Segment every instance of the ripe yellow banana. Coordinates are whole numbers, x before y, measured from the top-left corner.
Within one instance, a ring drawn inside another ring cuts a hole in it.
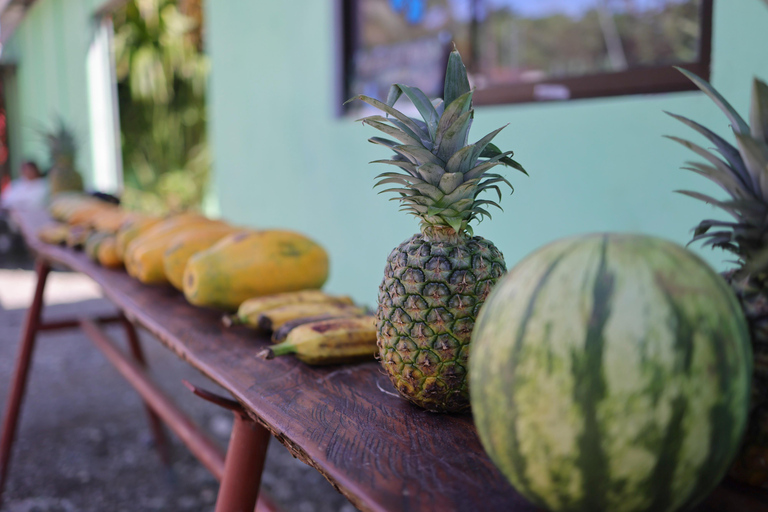
[[[353,318],[361,315],[353,313],[344,313],[339,315],[333,314],[324,314],[308,317],[304,317],[289,321],[285,323],[273,332],[271,339],[272,343],[279,343],[285,340],[290,331],[301,325],[317,322],[322,320],[326,320],[342,318]]]
[[[38,238],[44,243],[57,245],[64,244],[69,234],[69,225],[62,223],[52,223],[41,228],[37,233]]]
[[[321,303],[300,303],[283,306],[265,311],[258,316],[255,327],[258,330],[262,332],[271,332],[279,328],[287,322],[293,320],[304,317],[321,315],[325,314],[339,316],[346,314],[352,316],[364,313],[363,308],[345,305],[340,305]]]
[[[319,290],[303,290],[301,291],[275,294],[248,299],[240,305],[236,314],[231,316],[224,316],[223,321],[226,326],[242,324],[248,326],[257,327],[259,316],[268,311],[279,307],[297,304],[326,304],[343,306],[344,305],[352,306],[354,304],[351,298],[346,296],[331,296]],[[311,316],[324,313],[324,311],[319,313],[310,313],[302,316]]]
[[[344,318],[324,320],[299,326],[292,330],[284,341],[260,352],[259,356],[268,359],[288,354],[292,354],[305,363],[315,365],[335,364],[363,360],[373,359],[377,351],[375,318],[371,315],[354,318]]]

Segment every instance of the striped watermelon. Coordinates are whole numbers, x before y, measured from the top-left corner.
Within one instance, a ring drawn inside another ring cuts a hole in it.
[[[737,449],[746,423],[751,369],[748,333],[738,302],[723,279],[692,253],[670,242],[646,236],[610,234],[560,240],[533,253],[502,278],[483,307],[473,333],[469,365],[470,393],[475,422],[484,447],[515,488],[535,504],[552,511],[682,511],[706,496],[721,479]]]

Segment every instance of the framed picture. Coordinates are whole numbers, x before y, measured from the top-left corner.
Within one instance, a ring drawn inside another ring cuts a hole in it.
[[[347,98],[360,93],[384,99],[391,83],[415,85],[431,96],[442,96],[442,82],[447,55],[455,43],[467,65],[477,104],[496,104],[584,98],[691,90],[695,88],[674,66],[684,67],[708,80],[710,67],[713,0],[340,0],[341,95]]]

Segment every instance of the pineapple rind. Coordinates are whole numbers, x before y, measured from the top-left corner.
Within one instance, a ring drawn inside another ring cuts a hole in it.
[[[403,397],[428,410],[439,412],[459,412],[469,408],[469,396],[466,372],[471,332],[478,312],[493,286],[506,270],[502,253],[489,241],[477,236],[473,237],[464,236],[445,241],[429,240],[419,232],[394,249],[387,259],[384,278],[379,288],[379,305],[376,316],[377,321],[379,357],[393,384]]]

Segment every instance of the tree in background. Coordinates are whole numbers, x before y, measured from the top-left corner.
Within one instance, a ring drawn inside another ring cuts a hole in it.
[[[157,213],[198,207],[203,199],[211,165],[211,158],[206,136],[205,92],[209,61],[202,51],[203,30],[201,0],[132,0],[114,15],[115,36],[114,40],[125,187],[123,202],[128,208]]]

